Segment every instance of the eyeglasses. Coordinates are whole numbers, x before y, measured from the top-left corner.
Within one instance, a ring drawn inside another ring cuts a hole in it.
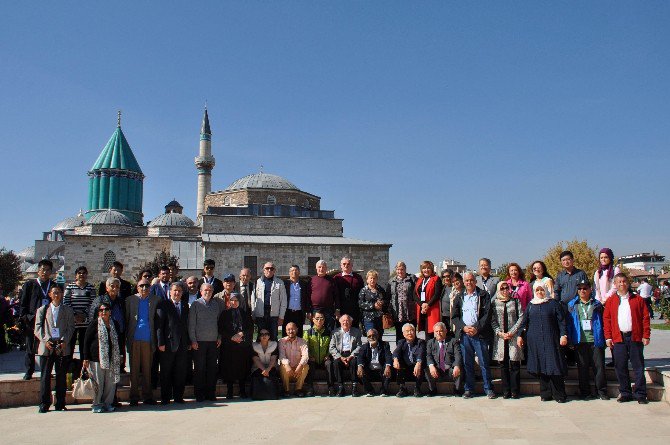
[[[264,270],[275,270],[275,267],[264,267]]]
[[[579,286],[578,291],[587,291],[590,289],[587,287],[580,287]]]
[[[141,288],[148,288],[151,286],[148,284],[142,284],[138,286]]]
[[[322,317],[314,317],[315,320],[323,320],[326,318]]]
[[[203,269],[208,270],[212,270],[215,268],[211,266],[207,266]]]

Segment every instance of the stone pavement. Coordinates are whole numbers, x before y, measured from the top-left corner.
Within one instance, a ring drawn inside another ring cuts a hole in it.
[[[73,444],[110,443],[137,444],[222,443],[317,443],[321,445],[335,443],[389,444],[452,443],[482,444],[591,443],[626,444],[667,444],[670,439],[670,411],[665,401],[641,405],[634,403],[620,404],[615,401],[571,401],[562,405],[552,402],[541,402],[538,397],[525,397],[519,400],[489,400],[481,396],[467,400],[451,397],[429,398],[331,398],[321,397],[260,402],[243,401],[198,403],[149,408],[122,408],[116,413],[92,414],[88,405],[70,406],[68,412],[52,412],[38,415],[36,407],[2,409],[3,429],[2,443],[21,444]]]

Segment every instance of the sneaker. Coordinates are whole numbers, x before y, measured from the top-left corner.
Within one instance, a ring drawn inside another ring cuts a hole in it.
[[[503,392],[503,399],[507,399],[511,398],[511,393],[509,393],[505,392],[504,394]]]
[[[103,408],[99,407],[95,407],[97,408],[93,408],[92,411],[94,413],[103,413]]]
[[[115,408],[111,405],[107,406],[105,406],[104,409],[106,412],[110,412],[110,413],[115,411]]]
[[[374,397],[375,395],[376,394],[372,391],[368,391],[367,393],[366,391],[366,397]]]
[[[391,397],[389,396],[391,395],[386,392],[382,392],[381,395],[381,397]]]

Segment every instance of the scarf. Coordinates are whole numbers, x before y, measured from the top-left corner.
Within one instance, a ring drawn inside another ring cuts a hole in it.
[[[610,258],[610,262],[606,267],[600,263],[598,271],[598,276],[600,279],[605,271],[608,280],[613,278],[614,273],[613,266],[614,258],[613,251],[608,248],[602,248],[599,253],[599,255],[604,253]]]
[[[506,284],[508,283],[504,281],[500,281],[497,285],[495,297],[498,301],[506,302],[512,299],[511,295],[506,296],[508,297],[503,296],[500,290],[501,285]]]
[[[104,321],[100,318],[98,318],[98,332],[99,348],[100,368],[112,371],[113,383],[118,383],[120,379],[120,355],[117,337],[113,322],[110,322],[109,330],[105,325]],[[110,352],[110,339],[112,348]]]
[[[548,302],[551,298],[548,298],[549,294],[549,292],[547,288],[544,284],[537,281],[536,281],[534,285],[533,286],[533,299],[528,303],[536,305]],[[541,287],[545,289],[545,297],[543,298],[539,298],[536,294],[536,289]]]

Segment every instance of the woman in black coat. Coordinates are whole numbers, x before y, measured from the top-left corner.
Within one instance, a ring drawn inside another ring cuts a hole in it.
[[[247,397],[245,386],[246,380],[250,373],[252,352],[251,339],[246,337],[244,333],[247,329],[248,318],[239,308],[240,293],[233,293],[230,297],[229,302],[230,306],[221,315],[219,319],[219,330],[222,339],[221,348],[221,355],[223,362],[220,367],[222,378],[227,384],[227,398],[233,398],[233,385],[236,380],[239,385],[239,394],[242,399]]]
[[[564,359],[559,347],[567,345],[567,330],[562,306],[558,301],[547,297],[548,292],[542,283],[536,283],[533,288],[534,297],[527,306],[522,331],[522,337],[518,337],[518,346],[523,348],[524,338],[527,343],[527,369],[529,373],[538,377],[540,382],[541,401],[547,401],[554,399],[560,403],[564,403],[566,399],[564,376],[567,370]]]

